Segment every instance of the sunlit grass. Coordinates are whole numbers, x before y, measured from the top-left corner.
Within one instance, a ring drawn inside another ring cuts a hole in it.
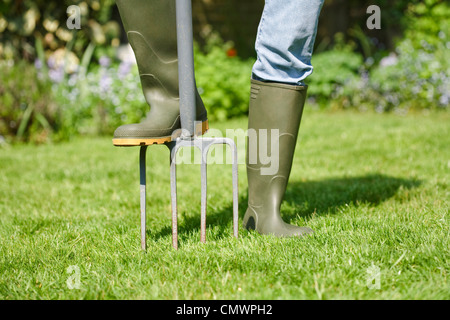
[[[18,145],[0,149],[0,299],[449,299],[449,249],[448,184],[450,164],[448,112],[405,116],[352,113],[348,112],[325,113],[306,110],[304,117],[289,186],[282,208],[284,220],[294,224],[309,226],[315,230],[315,235],[302,239],[279,239],[248,232],[240,227],[239,239],[232,238],[232,186],[230,165],[210,165],[208,175],[207,244],[200,244],[200,171],[198,165],[180,164],[178,171],[179,209],[179,251],[172,250],[171,243],[170,186],[167,148],[153,145],[148,151],[148,185],[147,254],[140,251],[138,148],[114,148],[110,138],[85,138],[54,145]],[[240,223],[246,208],[247,194],[245,166],[240,164]],[[216,129],[247,128],[246,119],[210,124]],[[76,272],[71,266],[79,267],[80,288],[73,288]],[[379,270],[379,277],[371,282],[374,270]]]

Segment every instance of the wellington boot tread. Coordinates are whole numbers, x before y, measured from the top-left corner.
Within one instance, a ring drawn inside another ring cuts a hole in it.
[[[182,130],[178,129],[170,136],[156,137],[144,137],[116,138],[112,139],[114,146],[139,146],[168,143],[180,136]],[[209,129],[209,124],[207,119],[200,124],[202,125],[197,125],[196,130],[198,135],[202,135],[206,133]]]

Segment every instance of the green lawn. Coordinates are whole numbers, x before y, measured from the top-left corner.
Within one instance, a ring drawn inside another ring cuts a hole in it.
[[[148,185],[147,254],[140,251],[138,148],[113,148],[110,138],[83,138],[67,143],[37,146],[19,145],[0,148],[0,299],[450,299],[449,272],[449,190],[450,150],[449,113],[420,114],[404,116],[306,110],[304,116],[288,191],[282,206],[284,219],[294,224],[308,226],[316,230],[313,236],[300,239],[280,239],[247,232],[240,224],[238,240],[232,237],[232,185],[230,165],[210,165],[208,175],[207,244],[200,243],[200,165],[182,164],[178,168],[179,194],[179,251],[172,250],[168,150],[162,146],[151,146],[148,151]],[[246,182],[245,165],[240,165],[240,223],[246,208]],[[212,128],[247,128],[246,118],[219,124],[212,122]],[[244,157],[242,145],[239,156]]]

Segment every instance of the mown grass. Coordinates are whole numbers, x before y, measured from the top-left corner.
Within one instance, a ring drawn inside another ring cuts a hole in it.
[[[316,230],[313,236],[300,239],[281,239],[248,232],[240,226],[238,240],[232,237],[232,198],[231,169],[229,165],[210,165],[208,175],[207,244],[200,243],[200,171],[198,165],[181,164],[178,170],[179,204],[179,251],[171,248],[170,184],[167,148],[160,146],[150,147],[148,153],[148,185],[147,254],[140,251],[138,148],[114,148],[109,138],[85,138],[54,145],[17,145],[0,149],[0,299],[449,299],[449,218],[448,214],[450,154],[449,114],[443,113],[420,114],[404,116],[306,110],[304,117],[289,186],[282,208],[284,220],[294,224],[308,226]],[[240,223],[246,208],[247,192],[245,166],[240,164]],[[213,125],[214,129],[247,128],[246,118]],[[77,272],[72,266],[79,268],[80,286],[73,289]],[[241,145],[241,159],[245,152]]]

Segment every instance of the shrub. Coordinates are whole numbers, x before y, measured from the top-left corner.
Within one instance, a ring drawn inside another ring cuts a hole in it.
[[[397,42],[396,49],[377,63],[376,58],[370,57],[363,62],[362,57],[347,46],[341,44],[337,40],[338,46],[329,51],[320,53],[313,56],[314,72],[308,80],[310,85],[309,91],[310,101],[315,102],[321,106],[330,106],[334,108],[356,108],[364,110],[372,109],[378,112],[393,111],[406,112],[411,109],[447,109],[449,104],[450,81],[448,76],[450,69],[450,57],[448,53],[449,42],[450,8],[447,3],[439,0],[428,0],[424,2],[410,4],[405,19],[408,28],[405,32],[405,37]]]
[[[208,117],[212,120],[223,120],[244,115],[248,112],[248,105],[250,90],[251,69],[254,62],[252,59],[242,60],[236,56],[231,43],[225,44],[219,42],[219,46],[211,43],[206,47],[206,52],[201,52],[196,46],[195,55],[196,79],[198,88],[208,112]]]
[[[15,136],[17,140],[40,142],[45,142],[49,140],[51,133],[58,127],[57,120],[59,111],[56,103],[52,98],[51,83],[39,78],[34,66],[24,62],[15,63],[11,60],[4,60],[0,62],[0,72],[2,81],[0,81],[0,136],[9,137]]]
[[[371,73],[369,84],[369,89],[374,92],[372,95],[371,102],[378,111],[401,109],[406,111],[410,109],[426,109],[447,108],[449,102],[450,82],[448,76],[450,69],[449,59],[443,44],[437,44],[435,52],[429,52],[423,49],[415,50],[410,40],[406,39],[399,44],[397,48],[397,56],[393,55],[391,64],[381,65],[374,69]]]
[[[352,51],[348,46],[327,51],[313,55],[312,62],[314,69],[313,73],[306,81],[309,86],[308,91],[308,95],[312,101],[323,107],[328,107],[331,100],[337,100],[349,94],[348,89],[349,84],[355,81],[359,78],[359,71],[363,64],[363,59],[361,55]]]
[[[405,18],[408,27],[405,31],[405,37],[397,42],[396,50],[374,67],[357,83],[350,88],[357,93],[350,97],[353,105],[361,105],[365,108],[373,108],[379,112],[392,110],[404,112],[413,109],[447,109],[449,104],[450,80],[448,75],[450,70],[450,57],[447,52],[450,44],[450,8],[447,3],[439,0],[427,0],[427,1],[411,4],[408,8]]]
[[[112,62],[106,57],[102,57],[100,65],[94,65],[88,73],[84,73],[82,69],[53,84],[52,89],[54,102],[60,107],[60,126],[56,134],[57,139],[67,139],[74,135],[83,134],[112,134],[115,128],[122,124],[137,122],[145,115],[148,110],[142,91],[136,65],[126,62]]]
[[[100,64],[92,66],[86,75],[79,71],[61,80],[52,79],[57,82],[53,86],[53,99],[61,108],[61,118],[57,136],[60,139],[66,139],[73,135],[80,134],[112,134],[115,128],[122,124],[138,122],[145,116],[149,108],[144,98],[136,65],[108,59],[107,56],[100,58]],[[206,53],[202,52],[196,47],[195,52],[195,61],[197,85],[208,112],[209,120],[222,120],[237,116],[245,115],[248,109],[248,101],[250,86],[251,61],[243,61],[233,55],[230,47],[226,45],[209,47]]]
[[[20,1],[10,0],[3,0],[0,4],[0,58],[7,59],[24,59],[32,62],[36,56],[34,43],[36,38],[42,41],[44,49],[49,53],[61,48],[70,46],[72,51],[80,58],[90,42],[105,48],[119,45],[120,26],[111,19],[112,8],[115,4],[114,0],[24,0]],[[66,25],[68,17],[66,10],[70,5],[77,5],[81,12],[81,29],[69,30]]]
[[[11,60],[2,64],[0,71],[2,75],[0,104],[1,108],[0,135],[35,141],[49,139],[56,140],[66,140],[73,136],[81,134],[112,134],[115,128],[122,124],[138,122],[143,118],[149,109],[143,95],[136,64],[103,56],[99,60],[99,64],[92,63],[88,66],[90,59],[96,49],[89,45],[80,62],[72,52],[62,49],[56,51],[47,59],[38,45],[36,50],[41,58],[37,59],[34,66],[23,61],[16,63]],[[222,120],[237,116],[245,115],[248,109],[248,102],[252,61],[244,61],[235,56],[234,50],[228,43],[218,45],[208,45],[205,53],[195,47],[196,76],[198,88],[209,114],[210,119]]]

